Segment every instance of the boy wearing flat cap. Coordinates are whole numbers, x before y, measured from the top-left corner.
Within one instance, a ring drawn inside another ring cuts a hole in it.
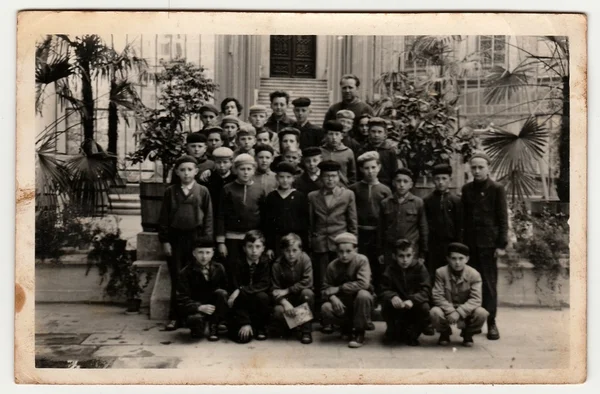
[[[470,265],[479,271],[482,277],[483,295],[483,306],[489,313],[487,324],[487,338],[491,340],[497,340],[500,336],[496,323],[497,299],[497,257],[505,254],[505,248],[508,243],[508,217],[506,193],[502,185],[491,180],[489,176],[490,171],[489,167],[490,161],[489,157],[483,153],[475,153],[469,160],[473,181],[463,185],[461,200],[464,213],[464,241],[470,249],[471,254]]]
[[[325,324],[323,333],[331,333],[325,327],[329,327],[333,324],[340,324],[342,337],[350,337],[349,348],[360,348],[364,343],[366,330],[371,317],[373,302],[373,296],[371,292],[371,273],[367,257],[357,253],[357,237],[351,233],[341,233],[336,236],[334,241],[336,245],[337,258],[328,265],[322,288],[322,298],[324,302],[321,308],[322,319]]]
[[[207,322],[209,325],[208,341],[215,341],[219,340],[218,331],[218,324],[224,322],[228,311],[227,301],[228,297],[226,272],[223,266],[213,260],[214,252],[214,241],[203,239],[195,243],[191,262],[180,271],[177,293],[177,300],[181,315],[186,320],[186,325],[191,331],[191,337],[196,338],[203,337]]]
[[[354,125],[355,114],[349,110],[341,110],[336,113],[336,120],[343,124],[343,137],[342,141],[344,145],[351,149],[356,157],[358,156],[361,146],[353,137],[352,132]]]
[[[392,187],[392,179],[398,167],[398,161],[396,153],[396,149],[392,143],[387,138],[388,133],[387,133],[385,120],[381,118],[376,117],[369,119],[368,127],[369,128],[367,142],[360,150],[361,154],[365,152],[374,151],[378,152],[381,165],[381,170],[378,177],[381,182],[389,187]]]
[[[338,121],[332,120],[334,121],[329,121],[325,124],[326,136],[325,143],[322,147],[322,154],[323,160],[331,160],[340,164],[340,171],[342,184],[347,187],[356,181],[356,171],[355,156],[351,149],[344,145],[343,141],[343,125]]]
[[[449,344],[452,333],[451,325],[456,324],[461,331],[464,346],[469,347],[473,346],[473,335],[479,332],[489,315],[488,311],[482,307],[482,279],[477,270],[467,265],[469,260],[470,250],[466,245],[459,243],[450,243],[447,249],[447,265],[436,270],[435,282],[432,292],[432,298],[433,306],[430,312],[431,319],[434,327],[440,333],[439,344],[444,346]]]
[[[268,132],[270,135],[269,141],[274,150],[278,152],[279,150],[279,139],[277,133],[273,131],[273,130],[266,126],[267,118],[267,108],[261,105],[255,105],[249,108],[249,120],[252,126],[254,127],[256,135]]]
[[[309,147],[319,147],[323,144],[324,134],[323,130],[319,127],[312,124],[308,119],[312,111],[310,110],[311,100],[306,97],[301,97],[292,101],[294,108],[293,110],[296,120],[292,126],[300,131],[300,148],[305,149]]]
[[[453,194],[449,189],[452,175],[452,167],[447,164],[439,164],[433,167],[432,174],[435,186],[434,191],[424,198],[424,203],[426,215],[428,221],[429,237],[429,245],[430,245],[427,263],[430,274],[433,278],[437,269],[446,264],[446,249],[449,243],[461,241],[462,237],[462,226],[463,218],[462,205],[459,197]]]
[[[315,283],[318,289],[323,283],[327,266],[336,256],[336,236],[342,233],[347,232],[358,235],[357,213],[354,193],[350,190],[340,187],[340,164],[331,160],[319,163],[320,175],[323,186],[320,190],[311,192],[308,196],[309,208],[309,233],[313,258],[313,266],[315,274]]]
[[[209,103],[204,105],[200,108],[200,116],[203,126],[203,130],[209,127],[218,126],[219,109],[214,105]]]
[[[235,263],[240,260],[242,254],[243,240],[248,231],[261,228],[261,213],[266,195],[262,187],[254,181],[254,175],[256,168],[256,160],[248,154],[240,154],[234,159],[233,163],[237,177],[235,181],[224,186],[217,216],[216,225],[216,239],[220,256],[224,259],[226,270],[230,276]]]
[[[377,151],[372,151],[361,154],[358,159],[358,167],[363,176],[361,181],[354,184],[349,188],[355,193],[358,216],[358,230],[360,242],[359,247],[359,253],[366,255],[368,257],[373,277],[373,284],[377,292],[378,289],[381,271],[381,265],[378,260],[377,233],[379,222],[381,202],[392,195],[391,189],[379,181],[378,176],[381,170],[380,157]]]
[[[191,257],[195,242],[201,239],[213,240],[213,210],[209,190],[194,180],[198,172],[196,158],[187,155],[178,159],[175,164],[175,171],[180,180],[180,184],[168,186],[163,197],[159,219],[159,229],[158,236],[166,256],[171,282],[170,321],[167,326],[166,330],[175,330],[180,326],[181,322],[177,307],[176,294],[179,273]]]
[[[224,186],[229,183],[235,181],[236,175],[232,172],[233,152],[231,149],[224,147],[218,147],[213,152],[213,156],[215,163],[215,167],[208,177],[206,181],[202,183],[209,191],[213,205],[214,217],[215,219],[219,210],[219,206],[222,200],[222,195]]]
[[[395,171],[393,182],[393,195],[381,201],[378,242],[379,246],[379,255],[383,257],[383,261],[387,264],[391,261],[395,243],[399,239],[407,239],[415,245],[415,254],[420,262],[424,263],[428,248],[428,229],[423,200],[409,192],[413,185],[413,174],[411,170],[406,168],[401,168]]]
[[[317,147],[310,147],[302,150],[302,161],[304,172],[296,177],[294,184],[295,188],[307,196],[310,192],[318,190],[322,188],[322,182],[320,178],[320,170],[318,166],[322,161],[322,150]]]
[[[399,341],[404,342],[410,346],[419,346],[418,338],[430,323],[430,308],[429,301],[431,289],[431,280],[426,267],[415,258],[413,244],[405,239],[400,239],[396,242],[393,254],[393,262],[387,267],[382,276],[380,297],[382,304],[382,314],[386,322],[387,327],[385,339],[389,341]]]
[[[267,249],[275,251],[275,255],[279,256],[281,253],[279,240],[284,236],[290,233],[295,233],[301,238],[303,245],[308,245],[308,201],[306,195],[295,189],[293,185],[295,179],[296,167],[289,163],[285,162],[280,162],[275,169],[278,188],[267,195],[265,205],[268,209],[265,210],[263,227],[267,242]]]

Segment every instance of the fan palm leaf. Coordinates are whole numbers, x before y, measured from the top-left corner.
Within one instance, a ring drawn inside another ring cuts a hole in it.
[[[66,201],[68,195],[71,189],[70,176],[64,161],[58,158],[54,152],[52,141],[45,141],[36,152],[36,186],[35,190],[36,204],[36,210],[46,209],[55,210],[59,207],[60,203]]]
[[[521,64],[511,71],[501,66],[494,66],[487,75],[485,79],[485,83],[486,87],[484,93],[484,99],[486,104],[498,104],[503,103],[506,98],[510,99],[516,94],[527,86],[529,78],[528,74],[532,73],[532,68],[525,64]]]

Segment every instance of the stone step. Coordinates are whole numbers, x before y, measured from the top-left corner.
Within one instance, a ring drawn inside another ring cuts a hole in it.
[[[128,194],[109,194],[109,198],[113,203],[116,202],[131,202],[135,201],[139,202],[140,201],[139,192],[139,185],[138,187],[138,194],[126,193]]]
[[[126,210],[130,209],[133,210],[137,210],[141,209],[141,202],[139,201],[111,201],[111,206],[113,210],[118,209],[122,210]]]
[[[123,187],[114,187],[110,190],[116,194],[124,195],[122,194],[132,194],[139,195],[139,183],[128,183]]]
[[[110,210],[110,213],[114,215],[125,216],[140,216],[141,214],[141,209],[114,209]]]

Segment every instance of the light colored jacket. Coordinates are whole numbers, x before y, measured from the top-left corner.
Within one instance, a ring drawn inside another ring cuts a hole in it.
[[[477,270],[467,265],[464,269],[461,276],[457,277],[451,274],[449,267],[446,265],[436,270],[435,284],[433,288],[432,295],[433,305],[441,308],[446,316],[456,310],[463,319],[469,316],[474,310],[482,305],[482,281],[481,276]]]
[[[354,193],[348,189],[340,187],[336,187],[333,191],[333,198],[330,206],[327,205],[323,189],[311,192],[308,196],[309,204],[309,220],[310,226],[309,231],[312,251],[318,253],[323,253],[336,250],[336,246],[334,240],[336,236],[344,232],[349,232],[358,236],[358,226],[357,213]]]

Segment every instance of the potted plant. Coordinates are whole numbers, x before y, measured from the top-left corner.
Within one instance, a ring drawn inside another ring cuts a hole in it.
[[[138,112],[137,116],[141,121],[141,128],[137,150],[129,154],[128,158],[133,164],[140,163],[146,160],[155,161],[160,161],[162,165],[162,176],[149,182],[140,182],[140,194],[143,231],[156,231],[161,202],[168,182],[168,178],[175,161],[183,154],[186,134],[192,131],[192,121],[199,117],[200,108],[208,101],[213,98],[213,92],[218,88],[211,79],[204,77],[204,68],[187,62],[183,59],[178,59],[170,62],[160,62],[164,69],[156,75],[156,82],[160,90],[157,99],[160,109],[154,110],[145,110]]]
[[[141,271],[133,264],[136,259],[135,252],[127,249],[127,241],[121,238],[121,233],[116,220],[109,220],[103,222],[93,230],[94,234],[92,242],[92,248],[87,256],[88,266],[87,274],[93,267],[97,267],[100,277],[100,283],[107,282],[103,290],[108,297],[119,299],[125,299],[127,304],[127,313],[139,313],[141,302],[140,296],[149,284],[151,279],[150,275],[146,274],[143,281]]]

